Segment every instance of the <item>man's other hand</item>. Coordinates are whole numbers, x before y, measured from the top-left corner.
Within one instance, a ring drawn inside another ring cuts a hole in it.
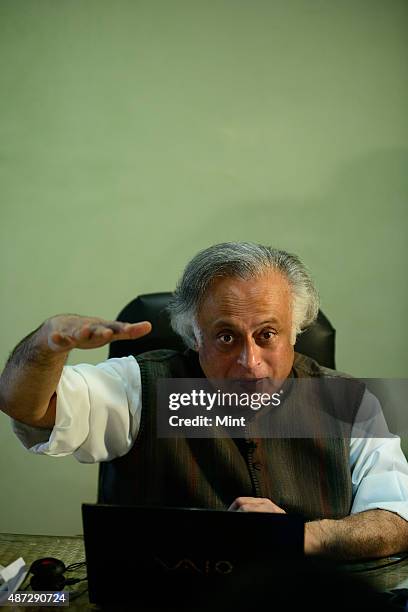
[[[228,511],[249,512],[253,512],[286,513],[284,510],[275,504],[271,500],[267,498],[245,497],[237,497],[228,509]]]
[[[118,340],[132,340],[143,336],[147,334],[151,331],[152,327],[150,322],[146,321],[130,324],[132,323],[105,320],[95,317],[87,317],[76,315],[56,315],[45,322],[44,326],[47,337],[49,348],[56,353],[69,351],[75,348],[84,349],[91,349],[101,347],[111,342]]]

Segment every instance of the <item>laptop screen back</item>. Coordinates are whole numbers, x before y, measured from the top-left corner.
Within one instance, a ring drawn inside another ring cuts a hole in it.
[[[274,566],[303,558],[304,538],[304,521],[299,517],[282,514],[232,512],[200,509],[139,507],[83,504],[82,509],[90,602],[114,604],[121,602],[149,607],[161,606],[174,607],[192,606],[204,598],[210,600],[216,593],[232,591],[248,573],[259,567],[273,575]]]

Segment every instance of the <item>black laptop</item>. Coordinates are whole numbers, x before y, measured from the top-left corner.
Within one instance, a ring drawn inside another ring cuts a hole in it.
[[[199,509],[121,506],[94,504],[82,504],[82,512],[90,603],[112,606],[126,604],[139,610],[155,608],[168,609],[208,609],[215,598],[219,602],[241,588],[246,581],[261,580],[267,583],[277,577],[276,570],[303,558],[304,550],[304,521],[300,517],[282,514],[233,512]]]

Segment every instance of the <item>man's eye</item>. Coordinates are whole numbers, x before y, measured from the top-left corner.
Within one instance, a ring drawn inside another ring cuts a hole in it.
[[[233,336],[230,334],[223,334],[219,336],[219,339],[225,344],[231,344],[233,340]]]
[[[262,339],[267,341],[273,339],[276,334],[272,331],[270,330],[266,330],[261,333],[261,337]]]

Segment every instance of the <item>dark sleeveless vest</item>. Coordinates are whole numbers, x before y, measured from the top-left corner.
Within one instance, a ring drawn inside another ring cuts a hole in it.
[[[234,439],[230,438],[158,438],[156,431],[156,378],[204,378],[196,353],[189,351],[185,353],[163,350],[157,350],[138,356],[142,382],[142,412],[140,430],[132,449],[124,456],[101,464],[99,480],[99,503],[225,509],[238,497],[245,496],[269,498],[288,513],[297,513],[307,520],[344,517],[350,513],[352,502],[352,487],[349,460],[349,435],[339,437]],[[337,376],[341,374],[321,366],[308,357],[296,353],[291,376],[300,378]],[[348,387],[346,401],[351,418],[350,429],[364,392],[364,385],[356,381],[355,385]]]

